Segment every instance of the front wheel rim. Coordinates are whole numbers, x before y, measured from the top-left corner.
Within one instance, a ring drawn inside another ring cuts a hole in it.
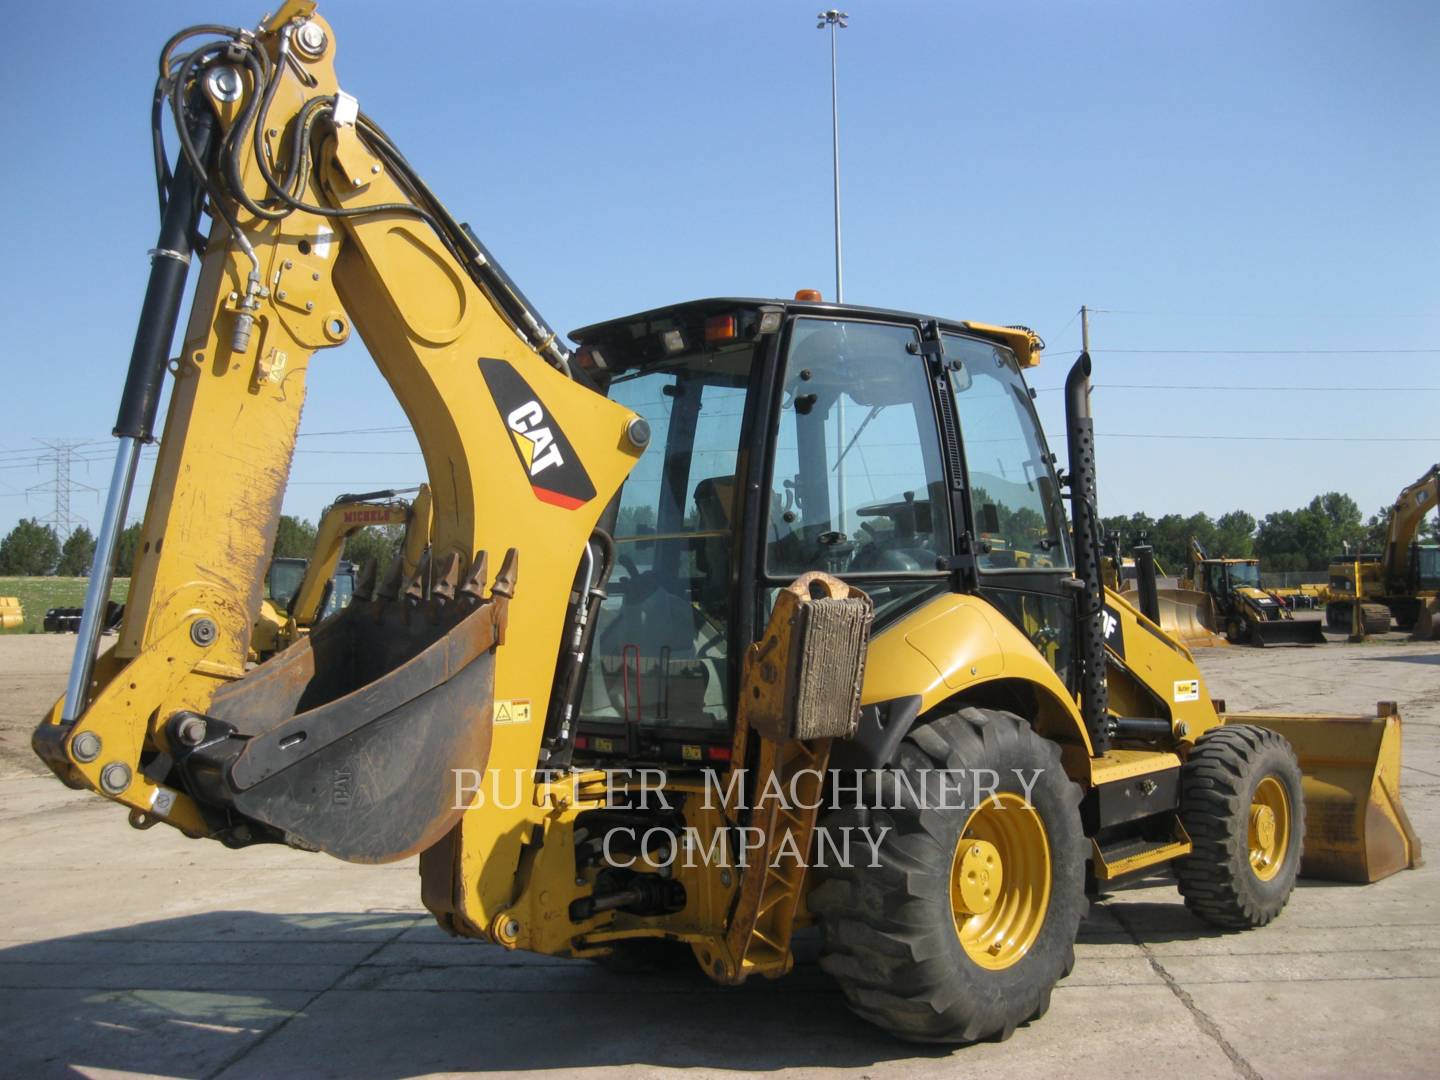
[[[1284,786],[1276,776],[1270,775],[1261,779],[1253,793],[1248,815],[1248,852],[1250,867],[1260,881],[1269,881],[1277,875],[1284,861],[1289,847],[1291,827],[1290,801]]]
[[[997,793],[970,814],[957,842],[950,875],[950,902],[957,936],[968,957],[982,967],[993,970],[1008,968],[1026,955],[1038,937],[1046,917],[1053,882],[1050,851],[1044,823],[1036,809],[1015,793]]]

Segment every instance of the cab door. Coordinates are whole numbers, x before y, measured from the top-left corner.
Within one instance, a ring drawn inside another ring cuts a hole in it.
[[[1030,395],[1013,353],[999,344],[957,333],[941,334],[963,449],[968,511],[964,544],[973,552],[977,590],[1023,632],[1067,685],[1074,688],[1075,634],[1074,598],[1061,584],[1073,575],[1073,557],[1058,481]]]

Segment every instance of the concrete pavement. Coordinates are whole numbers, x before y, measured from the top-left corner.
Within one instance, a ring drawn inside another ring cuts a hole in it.
[[[516,954],[443,936],[420,907],[414,862],[369,869],[270,846],[234,852],[160,828],[136,833],[115,806],[64,788],[31,762],[26,744],[35,718],[62,688],[72,638],[0,636],[0,1075],[236,1077],[291,1075],[381,1078],[457,1073],[658,1076],[682,1068],[710,1075],[946,1076],[994,1066],[1012,1076],[1186,1077],[1397,1076],[1431,1074],[1440,1055],[1440,890],[1430,865],[1367,887],[1302,882],[1286,912],[1270,928],[1223,935],[1188,915],[1170,881],[1160,876],[1101,899],[1081,931],[1076,971],[1056,989],[1050,1014],[1005,1043],[929,1051],[896,1041],[852,1018],[816,964],[813,935],[801,942],[796,973],[787,979],[723,990],[694,973],[619,977],[588,964]],[[1210,688],[1232,708],[1369,711],[1378,699],[1399,700],[1405,720],[1404,801],[1423,842],[1440,843],[1440,645],[1391,642],[1311,649],[1200,651]]]

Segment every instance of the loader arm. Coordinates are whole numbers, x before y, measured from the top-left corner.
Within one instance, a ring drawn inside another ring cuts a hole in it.
[[[433,845],[461,816],[449,773],[462,768],[534,769],[574,579],[601,514],[643,449],[646,431],[633,414],[570,377],[566,353],[470,232],[454,222],[389,140],[336,83],[334,34],[308,0],[289,0],[254,33],[197,28],[167,45],[157,97],[172,101],[185,146],[169,185],[166,222],[126,386],[117,433],[122,436],[106,519],[110,533],[123,521],[137,445],[150,439],[174,321],[189,255],[173,242],[195,241],[200,188],[214,217],[178,359],[123,624],[114,646],[96,660],[94,619],[82,627],[70,689],[39,725],[32,744],[63,780],[123,803],[138,827],[161,821],[232,845],[275,839],[361,861],[386,861]],[[378,589],[273,660],[247,672],[246,653],[291,466],[311,358],[346,339],[358,332],[415,430],[434,498],[427,571]],[[524,703],[529,722],[491,728],[493,700]],[[109,581],[113,551],[103,529],[90,581]]]

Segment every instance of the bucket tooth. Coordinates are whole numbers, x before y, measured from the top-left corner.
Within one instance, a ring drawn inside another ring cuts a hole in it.
[[[491,589],[492,596],[500,596],[508,599],[513,598],[518,571],[519,554],[517,549],[511,548],[507,552]]]
[[[403,556],[398,552],[391,562],[382,582],[376,592],[376,599],[393,601],[398,599],[403,582]]]
[[[450,551],[440,562],[435,574],[430,593],[431,602],[438,605],[447,604],[454,599],[461,572],[461,559],[458,552]]]
[[[472,564],[469,572],[459,590],[461,596],[477,604],[484,601],[484,592],[488,579],[488,554],[484,551],[480,551],[477,555]]]
[[[373,558],[367,558],[361,564],[357,574],[352,597],[357,601],[367,602],[373,599],[377,584],[377,561]]]
[[[426,584],[430,576],[430,561],[428,552],[420,561],[414,574],[406,584],[402,593],[402,597],[408,607],[414,607],[426,600],[427,592]]]

